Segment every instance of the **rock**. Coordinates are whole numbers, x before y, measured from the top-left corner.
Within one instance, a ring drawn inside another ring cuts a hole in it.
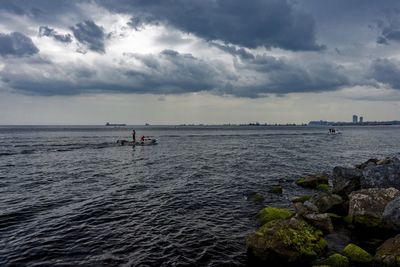
[[[385,208],[383,214],[384,221],[396,230],[400,231],[400,197],[398,197],[388,203]]]
[[[272,187],[269,191],[271,193],[277,194],[281,194],[283,193],[283,189],[282,186],[276,186]]]
[[[285,208],[265,207],[256,215],[258,219],[262,225],[272,221],[277,220],[286,219],[291,217],[295,214],[290,210]]]
[[[310,214],[305,214],[303,217],[306,222],[318,229],[319,229],[325,233],[332,233],[333,231],[333,225],[330,216],[327,214],[322,214],[312,213],[308,213]]]
[[[395,164],[400,164],[400,160],[396,157],[386,157],[385,159],[377,161],[377,165]]]
[[[372,261],[373,259],[373,257],[367,252],[361,248],[354,244],[351,243],[345,247],[342,252],[343,255],[350,259],[351,262],[362,263],[368,263]]]
[[[324,252],[326,246],[326,242],[322,237],[322,232],[316,229],[304,221],[296,218],[290,218],[292,219],[280,220],[276,220],[264,225],[255,233],[249,235],[246,240],[247,250],[250,257],[254,257],[262,262],[268,263],[269,266],[285,265],[285,263],[302,263],[311,261]]]
[[[295,213],[300,216],[304,216],[305,214],[316,213],[318,212],[318,208],[315,205],[308,201],[307,201],[303,203],[299,202],[297,202],[293,203],[294,209],[295,209]]]
[[[400,191],[394,188],[380,189],[382,188],[371,188],[367,189],[363,189],[353,192],[349,196],[349,215],[355,225],[360,225],[364,227],[369,227],[388,228],[386,224],[383,219],[383,215],[386,205],[395,198],[400,195]]]
[[[329,190],[330,189],[328,184],[319,184],[317,187],[318,190],[324,191],[328,192]]]
[[[314,204],[318,209],[319,213],[324,213],[329,212],[341,214],[342,212],[342,206],[343,200],[341,196],[335,194],[327,193],[323,192],[325,193],[319,193],[313,196],[310,200],[310,202]]]
[[[343,230],[341,231],[326,235],[324,238],[326,240],[328,249],[329,251],[340,252],[351,242],[350,234],[347,230]]]
[[[376,251],[375,258],[374,258],[377,263],[381,266],[386,266],[391,267],[400,266],[400,235],[398,235],[393,238],[391,238],[385,241]]]
[[[303,195],[305,196],[301,196],[292,198],[292,200],[291,201],[295,203],[298,202],[304,203],[306,201],[312,198],[311,197],[310,195]]]
[[[349,194],[353,191],[360,189],[360,180],[362,175],[362,171],[359,169],[355,168],[351,168],[339,167],[340,166],[333,168],[333,181],[332,179],[333,187],[333,192],[340,195],[344,196]]]
[[[396,188],[400,190],[400,160],[396,158],[385,159],[383,162],[377,162],[381,164],[376,166],[367,168],[363,170],[362,175],[360,182],[361,188],[387,188],[392,187]]]
[[[378,161],[380,160],[377,159],[370,159],[365,162],[361,164],[357,165],[356,164],[356,168],[360,169],[364,169],[368,167],[375,166],[376,166]]]
[[[308,188],[316,188],[318,185],[323,184],[328,184],[328,176],[327,176],[323,174],[314,174],[316,175],[311,175],[303,177],[297,180],[296,183],[297,185]]]
[[[345,267],[349,266],[349,259],[345,256],[342,255],[338,253],[334,253],[336,254],[333,254],[326,259],[320,262],[320,264],[326,265],[332,267]]]
[[[264,201],[264,196],[259,193],[251,193],[250,195],[249,193],[248,199],[255,202],[260,202]]]

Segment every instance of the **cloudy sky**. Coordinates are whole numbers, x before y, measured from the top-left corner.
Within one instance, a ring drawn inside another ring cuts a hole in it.
[[[396,0],[374,1],[362,0],[248,0],[94,0],[90,1],[50,0],[0,0],[0,124],[103,124],[108,121],[132,124],[229,123],[265,122],[270,123],[298,123],[322,119],[326,120],[349,121],[353,114],[363,115],[366,120],[400,120],[400,2]]]

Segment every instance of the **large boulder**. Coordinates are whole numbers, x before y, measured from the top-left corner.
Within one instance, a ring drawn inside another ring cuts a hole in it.
[[[395,158],[387,158],[381,161],[378,161],[376,166],[366,167],[362,172],[362,177],[360,181],[361,188],[387,188],[392,187],[396,188],[400,190],[400,160],[394,157]]]
[[[386,223],[387,223],[391,226],[396,230],[400,231],[400,197],[398,197],[393,200],[389,202],[386,206],[384,210],[383,217]]]
[[[351,262],[360,263],[370,263],[373,259],[373,257],[366,251],[360,247],[354,244],[350,243],[343,249],[342,254],[348,258],[349,258]]]
[[[360,180],[362,176],[362,170],[361,170],[357,168],[349,168],[337,166],[333,170],[332,176],[333,190],[334,193],[342,195],[342,196],[350,194],[353,191],[360,189]]]
[[[323,253],[326,247],[326,243],[322,236],[323,235],[321,231],[314,228],[303,220],[292,217],[294,218],[283,220],[275,220],[264,225],[255,233],[249,235],[246,240],[247,248],[250,259],[256,258],[259,261],[270,264],[272,266],[285,266],[290,263],[295,264],[309,262],[313,260]]]
[[[287,219],[293,216],[294,212],[286,208],[266,207],[259,211],[258,215],[257,213],[257,218],[261,224],[262,225],[275,220]]]
[[[370,188],[368,189],[363,189],[353,192],[349,196],[349,216],[352,220],[354,224],[358,225],[369,228],[367,227],[390,228],[387,224],[383,219],[383,215],[386,205],[391,201],[400,195],[400,191],[394,188]]]
[[[379,247],[378,248],[375,255],[375,262],[377,262],[379,267],[380,266],[386,266],[395,267],[400,266],[400,235],[398,235],[393,238],[391,238],[387,240]]]

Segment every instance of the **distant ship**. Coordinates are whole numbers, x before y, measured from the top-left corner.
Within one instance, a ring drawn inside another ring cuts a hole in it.
[[[104,125],[107,126],[126,126],[126,124],[120,124],[110,123],[108,122]]]

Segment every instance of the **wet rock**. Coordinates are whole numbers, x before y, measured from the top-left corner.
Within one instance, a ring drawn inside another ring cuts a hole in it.
[[[385,157],[387,158],[377,161],[377,165],[395,164],[400,164],[400,160],[396,157]]]
[[[336,254],[333,254],[326,259],[320,262],[320,264],[321,264],[332,267],[345,267],[349,266],[349,259],[345,256],[342,255],[338,253],[334,253]]]
[[[381,266],[386,266],[391,267],[400,266],[400,235],[398,235],[393,238],[391,238],[385,241],[376,251],[375,258],[374,258],[377,263]]]
[[[319,229],[325,233],[332,233],[334,228],[330,217],[329,215],[325,213],[326,214],[308,213],[310,214],[305,214],[303,217],[306,222],[318,229]]]
[[[400,195],[400,191],[394,188],[388,188],[384,189],[380,188],[370,188],[368,189],[363,189],[353,192],[349,196],[349,215],[355,225],[360,225],[364,227],[369,227],[388,228],[387,224],[383,221],[383,215],[386,205],[395,198]]]
[[[277,194],[281,194],[283,193],[283,189],[282,186],[276,186],[272,187],[269,191],[271,193]]]
[[[392,187],[396,188],[400,190],[400,160],[396,158],[388,158],[381,162],[376,166],[364,169],[362,173],[362,177],[360,181],[361,188],[387,188]]]
[[[324,238],[326,240],[328,249],[329,251],[340,252],[351,242],[350,234],[351,233],[345,230],[343,230],[341,231],[326,235]]]
[[[356,168],[360,169],[364,169],[368,167],[375,166],[378,164],[376,163],[380,161],[379,160],[374,158],[375,159],[370,159],[363,163],[358,165],[356,165]]]
[[[333,181],[332,179],[333,187],[333,192],[340,195],[345,196],[349,194],[353,191],[357,190],[361,188],[360,184],[360,180],[362,176],[362,170],[355,168],[338,167],[340,166],[333,168]]]
[[[303,177],[297,180],[296,183],[297,185],[308,188],[317,188],[318,185],[323,184],[328,184],[328,176],[323,174],[314,174],[316,175],[311,175]]]
[[[317,207],[319,212],[322,213],[330,212],[339,214],[343,213],[342,209],[343,209],[342,205],[343,201],[342,197],[338,195],[329,193],[318,193],[311,198],[310,201],[312,203]]]
[[[326,246],[326,242],[322,237],[322,232],[316,229],[304,221],[295,218],[284,220],[275,220],[263,226],[255,233],[249,235],[246,240],[247,248],[249,256],[257,258],[258,260],[269,264],[270,266],[285,265],[285,263],[302,263],[311,261],[324,252]]]
[[[386,223],[390,225],[393,228],[398,231],[400,231],[400,197],[398,197],[388,203],[385,208],[383,213],[383,217]]]
[[[286,219],[291,217],[295,214],[290,210],[285,208],[265,207],[257,214],[257,219],[259,220],[262,225],[272,221],[277,220]]]
[[[318,208],[312,203],[310,201],[306,201],[303,203],[299,202],[295,202],[294,204],[294,208],[296,213],[297,214],[301,216],[305,216],[303,215],[311,213],[316,213],[318,212]]]
[[[342,252],[343,255],[350,259],[351,262],[360,263],[368,263],[372,261],[373,259],[373,257],[367,252],[363,249],[356,245],[351,243],[344,248]]]
[[[317,187],[317,189],[323,191],[328,192],[330,188],[328,184],[319,184]]]
[[[301,196],[292,198],[292,200],[290,200],[294,203],[299,202],[304,203],[306,201],[310,200],[312,196],[308,195],[303,195],[305,196]]]
[[[264,201],[264,196],[259,193],[253,192],[255,193],[250,193],[248,197],[248,199],[254,202],[260,202]]]

